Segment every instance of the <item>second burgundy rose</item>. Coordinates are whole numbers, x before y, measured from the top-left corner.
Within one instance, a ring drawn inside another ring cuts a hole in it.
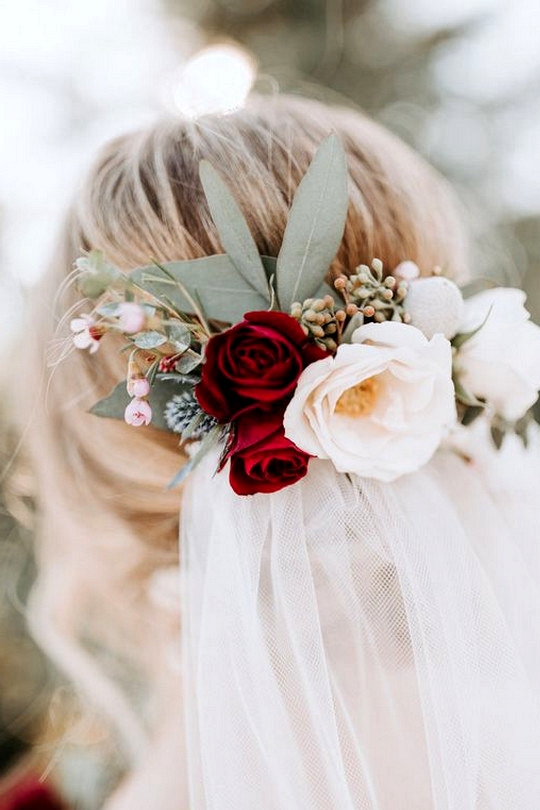
[[[310,456],[294,445],[284,434],[282,411],[274,411],[264,415],[256,411],[251,411],[236,422],[235,439],[229,452],[230,466],[229,478],[232,489],[239,495],[274,492],[295,483],[306,475]]]

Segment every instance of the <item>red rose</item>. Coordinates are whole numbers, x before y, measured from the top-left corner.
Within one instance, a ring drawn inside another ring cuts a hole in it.
[[[253,410],[240,418],[236,424],[235,438],[229,454],[230,462],[230,483],[233,490],[240,495],[275,492],[298,481],[306,475],[310,457],[284,436],[283,415],[280,411],[270,413]]]
[[[31,777],[26,780],[18,784],[7,794],[0,798],[0,810],[63,810],[64,806],[47,786],[36,779]]]
[[[291,397],[299,377],[306,366],[326,356],[326,352],[309,341],[297,321],[285,313],[268,311],[246,313],[243,321],[211,339],[207,346],[201,381],[196,387],[196,396],[203,410],[222,423],[230,422],[254,408],[269,409]]]

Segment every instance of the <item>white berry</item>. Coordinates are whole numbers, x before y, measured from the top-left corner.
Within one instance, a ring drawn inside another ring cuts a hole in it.
[[[411,281],[418,278],[420,275],[420,271],[417,264],[409,260],[407,260],[400,263],[395,269],[393,273],[394,276],[401,280],[407,281]]]
[[[434,334],[441,333],[449,340],[458,332],[463,317],[463,298],[460,290],[454,282],[444,277],[429,277],[415,280],[409,283],[409,287],[404,304],[405,311],[409,314],[411,324],[421,330],[428,339],[432,338]]]

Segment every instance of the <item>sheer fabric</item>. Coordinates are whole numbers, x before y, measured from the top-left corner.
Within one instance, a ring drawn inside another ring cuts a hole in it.
[[[425,469],[388,485],[338,474],[328,462],[313,460],[306,480],[274,494],[244,498],[233,495],[225,474],[213,475],[213,459],[206,461],[191,478],[184,497],[182,531],[187,742],[191,810],[532,810],[540,805],[540,453],[537,435],[527,453],[510,437],[499,455],[490,449],[482,428],[465,435],[473,460],[468,462],[451,450],[441,450]]]

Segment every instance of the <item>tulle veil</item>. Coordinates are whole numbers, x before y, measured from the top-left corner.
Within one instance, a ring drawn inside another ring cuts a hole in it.
[[[215,459],[206,459],[189,480],[182,507],[183,644],[190,810],[531,810],[540,806],[540,519],[540,439],[535,431],[528,451],[511,435],[497,454],[480,428],[468,433],[466,452],[442,448],[425,468],[389,484],[338,474],[328,461],[312,460],[307,478],[275,494],[238,497],[231,490],[225,473],[215,474]]]

